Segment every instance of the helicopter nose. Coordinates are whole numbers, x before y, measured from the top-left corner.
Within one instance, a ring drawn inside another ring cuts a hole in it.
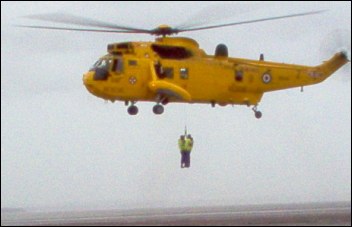
[[[84,74],[83,73],[83,77],[82,80],[83,78],[83,82],[86,86],[87,85],[93,81],[94,72],[88,72]]]
[[[91,72],[88,72],[84,74],[83,75],[83,79],[82,77],[83,83],[90,92],[93,88],[93,82],[94,72],[90,71]]]

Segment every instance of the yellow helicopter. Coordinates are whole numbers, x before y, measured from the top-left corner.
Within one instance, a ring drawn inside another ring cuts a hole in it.
[[[136,103],[142,101],[156,102],[153,111],[157,115],[164,113],[164,106],[172,102],[209,104],[213,107],[217,104],[222,106],[229,105],[241,105],[252,106],[256,118],[261,118],[262,113],[256,108],[265,92],[317,84],[323,81],[349,61],[346,52],[336,53],[332,58],[317,66],[308,66],[278,63],[265,61],[262,53],[258,60],[252,60],[229,57],[227,47],[223,44],[219,44],[216,48],[214,55],[210,55],[200,48],[195,40],[183,37],[169,37],[182,32],[194,31],[287,18],[317,14],[323,11],[309,12],[209,26],[174,28],[165,24],[150,30],[124,26],[68,15],[40,15],[28,16],[28,18],[47,21],[95,27],[100,29],[69,28],[49,26],[18,26],[31,28],[94,32],[127,33],[149,34],[158,36],[154,42],[128,42],[112,43],[107,46],[108,53],[99,59],[83,76],[83,82],[89,92],[96,96],[112,102],[117,101],[124,101],[130,115],[135,115],[139,112]]]

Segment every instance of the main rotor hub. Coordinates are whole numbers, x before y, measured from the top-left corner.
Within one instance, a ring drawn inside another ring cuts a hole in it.
[[[174,29],[168,25],[163,24],[161,25],[160,25],[156,28],[152,30],[151,34],[159,36],[164,36],[164,37],[168,35],[177,34],[178,32],[178,30],[176,29]]]

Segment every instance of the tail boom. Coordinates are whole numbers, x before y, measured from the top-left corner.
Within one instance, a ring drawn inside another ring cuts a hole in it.
[[[325,80],[344,65],[349,62],[346,52],[338,52],[333,57],[319,65],[311,67],[309,66],[291,65],[287,65],[286,67],[274,69],[272,71],[272,84],[265,85],[262,87],[264,92],[286,89],[290,88],[306,86],[316,84],[321,82]]]

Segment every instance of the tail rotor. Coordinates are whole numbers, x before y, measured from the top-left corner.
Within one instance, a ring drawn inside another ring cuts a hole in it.
[[[343,52],[348,59],[349,60],[351,60],[351,31],[340,29],[338,29],[331,32],[324,38],[320,48],[320,52],[323,58],[323,59],[327,59],[339,52]],[[341,74],[340,78],[344,81],[350,81],[351,79],[351,64],[348,64],[342,68],[341,69]]]

